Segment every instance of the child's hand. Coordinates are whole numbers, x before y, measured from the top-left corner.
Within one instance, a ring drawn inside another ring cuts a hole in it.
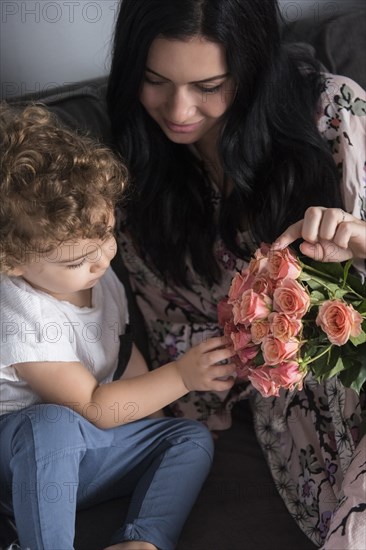
[[[211,390],[222,391],[230,389],[234,383],[235,363],[221,364],[217,364],[222,361],[226,360],[235,355],[233,348],[229,346],[225,337],[214,337],[188,350],[181,358],[176,361],[176,365],[184,383],[188,391],[206,391]],[[225,380],[217,380],[222,377],[230,377]]]

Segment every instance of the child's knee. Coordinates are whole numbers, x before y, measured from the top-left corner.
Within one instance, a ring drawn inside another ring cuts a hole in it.
[[[51,404],[42,404],[29,407],[19,413],[21,419],[18,429],[14,434],[13,447],[15,453],[18,448],[33,442],[37,455],[44,456],[49,453],[53,453],[73,448],[84,448],[84,440],[79,421],[80,417],[67,407]]]
[[[212,436],[207,427],[197,421],[193,420],[183,420],[187,424],[186,428],[189,435],[190,440],[198,447],[205,451],[209,457],[211,462],[213,461],[214,447],[213,440]]]

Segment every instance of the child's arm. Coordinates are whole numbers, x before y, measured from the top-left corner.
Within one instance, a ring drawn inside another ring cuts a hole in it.
[[[45,362],[41,363],[24,363],[14,365],[18,373],[44,401],[68,406],[82,415],[98,427],[105,429],[146,417],[193,390],[205,391],[210,390],[222,391],[230,388],[233,384],[233,378],[224,381],[217,378],[234,375],[235,364],[217,364],[235,355],[233,349],[228,347],[224,338],[218,337],[207,340],[189,350],[179,360],[167,364],[155,370],[130,379],[121,379],[101,386],[82,363]]]
[[[138,349],[135,344],[133,344],[130,358],[126,367],[121,377],[121,379],[125,380],[130,379],[145,373],[149,372],[146,362],[140,351]]]
[[[133,344],[130,358],[125,370],[122,375],[120,379],[125,380],[133,378],[142,374],[145,374],[149,372],[146,362],[140,351],[138,349],[135,344]],[[149,418],[162,418],[165,416],[163,411],[164,410],[160,409],[151,414],[148,415]]]

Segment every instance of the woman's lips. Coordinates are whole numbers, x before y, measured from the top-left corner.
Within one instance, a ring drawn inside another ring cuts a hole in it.
[[[165,119],[165,123],[168,129],[173,132],[178,133],[190,133],[194,131],[201,125],[202,121],[199,121],[195,123],[189,124],[179,125],[181,124],[175,124]]]

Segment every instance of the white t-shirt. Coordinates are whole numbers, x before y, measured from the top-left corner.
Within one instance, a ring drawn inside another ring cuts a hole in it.
[[[60,301],[48,294],[35,289],[20,277],[0,276],[0,309],[1,331],[0,356],[0,414],[19,410],[41,401],[28,384],[19,378],[13,365],[24,362],[82,362],[101,384],[110,382],[118,365],[119,345],[119,335],[124,334],[128,318],[128,310],[124,287],[110,267],[92,290],[92,307],[79,307],[64,301]]]

